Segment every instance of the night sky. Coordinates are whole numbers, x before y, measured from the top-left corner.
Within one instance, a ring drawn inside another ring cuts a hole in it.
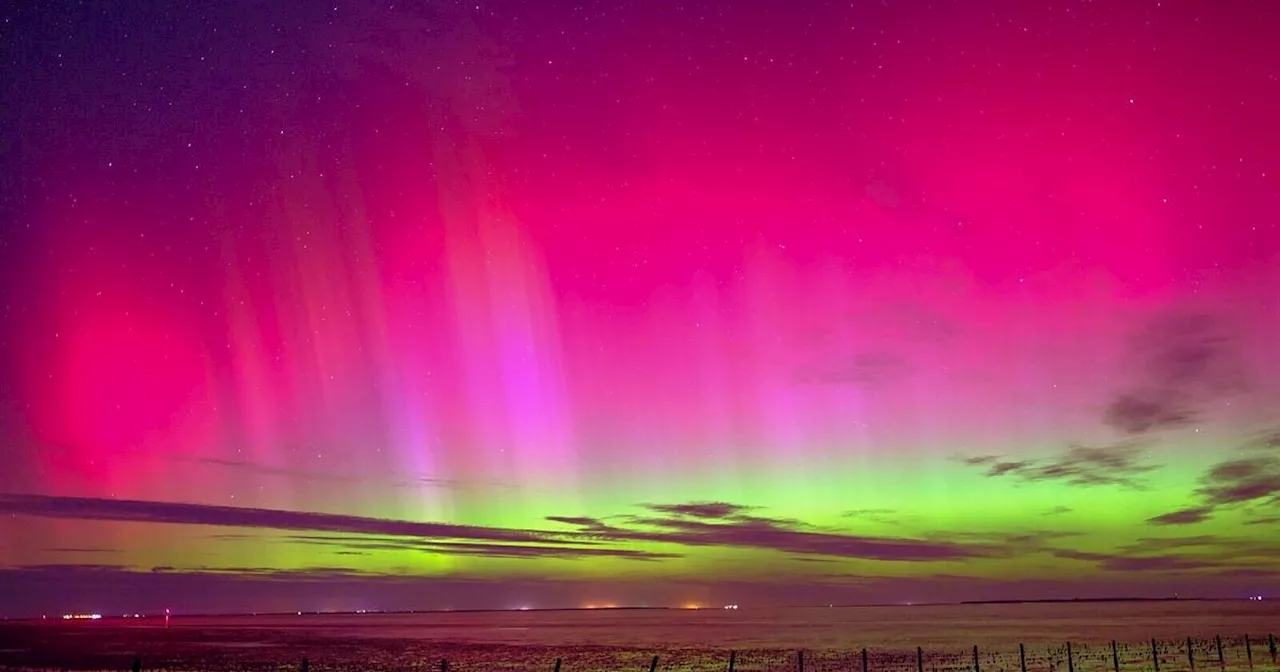
[[[1266,0],[717,2],[339,2],[333,3],[8,3],[0,18],[0,615],[96,612],[834,603],[1129,595],[1238,596],[1280,593],[1280,2]]]

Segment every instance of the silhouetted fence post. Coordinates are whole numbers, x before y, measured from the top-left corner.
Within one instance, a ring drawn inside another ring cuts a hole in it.
[[[736,656],[736,651],[731,651],[729,661],[728,672],[734,672],[735,668]]]
[[[1066,644],[1066,652],[1068,667],[1068,672],[1074,672],[1074,664],[1071,644],[1069,640]]]
[[[866,648],[863,648],[861,652],[861,656],[862,672],[868,672],[868,653]]]
[[[1194,652],[1192,640],[1189,636],[1186,641],[1187,647],[1187,653],[1189,665],[1192,670],[1195,670]]]
[[[1026,672],[1026,662],[1025,647],[1023,643],[1019,643],[1020,664],[1020,668],[1021,672]]]
[[[1253,664],[1252,656],[1251,645],[1250,639],[1248,633],[1244,637],[1244,642],[1245,644],[1247,661],[1250,668],[1252,668]]]
[[[1221,640],[1220,635],[1215,635],[1215,642],[1217,651],[1218,659],[1220,666],[1225,666],[1224,654]]]
[[[649,668],[649,672],[655,672],[657,666],[658,660],[658,656],[654,655],[652,658],[650,667]]]
[[[442,659],[440,662],[440,672],[448,672],[448,663],[447,659]]]
[[[803,650],[799,650],[797,653],[797,668],[798,672],[804,672],[804,661]],[[652,670],[649,672],[653,672]]]
[[[1269,641],[1269,652],[1274,664],[1276,662],[1277,654],[1277,650],[1274,633],[1268,635]]]
[[[140,657],[135,657],[132,663],[132,672],[141,672],[142,663]]]
[[[921,647],[917,647],[917,672],[923,672],[923,653]]]
[[[305,657],[301,661],[300,668],[300,672],[309,672],[309,659]]]
[[[561,668],[562,662],[561,658],[557,658],[555,661],[554,670],[554,672],[560,672]]]
[[[1113,666],[1114,672],[1119,672],[1120,666],[1118,655],[1117,644],[1115,640],[1111,640],[1111,649],[1113,656]]]
[[[1156,640],[1153,638],[1151,641],[1151,648],[1153,656],[1153,663],[1155,672],[1159,672],[1160,664],[1160,660],[1158,648]]]
[[[977,645],[973,645],[973,654],[974,672],[980,672],[979,654]]]

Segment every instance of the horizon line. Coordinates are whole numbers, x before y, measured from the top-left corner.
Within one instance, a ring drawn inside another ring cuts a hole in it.
[[[662,610],[671,611],[735,611],[744,608],[739,604],[716,606],[631,605],[453,609],[443,608],[382,610],[377,609],[329,610],[162,613],[138,612],[118,614],[71,612],[21,616],[0,616],[0,621],[75,622],[86,620],[110,621],[167,618],[223,618],[383,615],[470,613],[512,613],[529,612]],[[748,606],[745,609],[782,609],[926,607],[971,606],[987,605],[1181,601],[1188,602],[1264,601],[1257,596],[1233,597],[1183,597],[1175,595],[1163,597],[1114,596],[1110,597],[966,600],[943,602],[920,602],[764,605]],[[93,619],[84,618],[90,615],[98,616]]]

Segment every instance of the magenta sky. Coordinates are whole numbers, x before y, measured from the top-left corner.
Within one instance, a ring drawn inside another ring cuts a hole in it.
[[[0,348],[0,590],[17,598],[3,611],[141,611],[181,599],[194,610],[869,601],[1181,593],[1230,596],[1276,590],[1279,550],[1264,532],[1280,522],[1280,302],[1280,49],[1273,44],[1280,10],[1268,3],[813,2],[786,9],[745,3],[533,4],[502,1],[468,5],[347,3],[309,9],[93,10],[57,6],[3,10],[1,59],[10,75],[0,110]]]

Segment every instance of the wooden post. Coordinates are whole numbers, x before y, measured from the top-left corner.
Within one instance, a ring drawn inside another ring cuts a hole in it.
[[[917,672],[923,672],[923,653],[921,647],[917,647]]]
[[[658,660],[658,656],[654,655],[652,658],[650,667],[648,672],[655,672],[657,666]]]
[[[1068,672],[1074,672],[1074,664],[1071,645],[1070,641],[1067,641],[1066,646],[1066,653],[1068,665]]]
[[[1020,664],[1020,668],[1021,672],[1026,672],[1026,663],[1025,648],[1023,643],[1019,643]]]
[[[1189,636],[1186,641],[1187,647],[1187,654],[1190,667],[1193,671],[1195,668],[1193,645],[1192,640]]]
[[[133,672],[140,672],[142,666],[140,657],[135,657],[132,664],[132,668]]]
[[[1270,655],[1274,663],[1276,662],[1277,654],[1277,650],[1274,633],[1268,635],[1269,641],[1269,649]]]
[[[863,648],[861,652],[862,672],[868,672],[868,653],[866,648]]]
[[[1116,641],[1112,639],[1111,644],[1111,648],[1113,656],[1113,666],[1114,672],[1119,672],[1120,668]]]
[[[1220,635],[1215,635],[1215,641],[1218,657],[1218,661],[1221,667],[1225,665],[1222,643],[1221,640]]]
[[[1151,646],[1153,657],[1154,671],[1159,672],[1159,653],[1156,641],[1154,638],[1151,641]]]
[[[301,662],[300,668],[300,672],[309,672],[309,662],[308,658],[304,657]]]
[[[1249,667],[1252,668],[1253,665],[1252,658],[1251,644],[1249,636],[1246,634],[1244,637],[1244,641],[1246,650],[1246,654]]]
[[[731,651],[730,654],[728,672],[734,672],[735,668],[736,656],[736,651]]]
[[[562,662],[561,658],[557,658],[555,661],[554,672],[560,672],[561,668]]]
[[[974,672],[980,672],[979,654],[977,645],[973,645],[973,652]]]
[[[447,659],[442,659],[440,663],[440,668],[441,672],[448,672],[448,663]]]
[[[803,650],[799,650],[797,653],[797,668],[798,672],[804,672],[804,661]],[[652,670],[649,672],[653,672]]]

